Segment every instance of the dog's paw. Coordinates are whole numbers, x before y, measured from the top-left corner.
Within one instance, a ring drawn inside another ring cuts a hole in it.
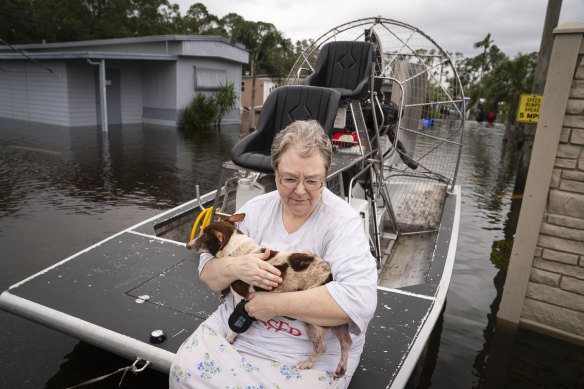
[[[226,337],[226,340],[231,344],[233,343],[236,337],[237,333],[236,333],[232,331],[228,333]]]
[[[346,372],[346,366],[343,366],[339,365],[336,370],[335,373],[334,377],[333,377],[335,380],[340,378],[344,376]]]
[[[306,361],[299,362],[295,367],[302,370],[309,369],[311,368],[313,363],[308,360],[304,360]]]

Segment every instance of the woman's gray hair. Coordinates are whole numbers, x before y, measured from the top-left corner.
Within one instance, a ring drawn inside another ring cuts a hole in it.
[[[293,144],[296,148],[299,156],[304,158],[309,157],[316,151],[320,152],[324,162],[325,168],[325,174],[328,174],[331,165],[332,153],[332,145],[330,140],[318,121],[314,120],[307,121],[296,121],[292,123],[275,136],[271,149],[271,164],[274,170],[277,170],[282,154]]]

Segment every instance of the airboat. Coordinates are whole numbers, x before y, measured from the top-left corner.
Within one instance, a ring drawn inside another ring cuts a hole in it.
[[[390,19],[377,17],[357,20],[333,28],[310,44],[297,60],[284,84],[269,95],[260,114],[257,131],[243,138],[233,149],[231,161],[225,162],[215,191],[198,194],[190,201],[126,229],[10,287],[0,295],[0,308],[132,360],[143,361],[156,370],[167,373],[174,355],[183,341],[217,308],[219,298],[196,277],[198,257],[183,246],[209,222],[234,213],[250,198],[275,188],[273,172],[268,160],[272,136],[294,120],[318,119],[334,144],[333,162],[326,186],[351,204],[361,216],[378,268],[378,307],[368,329],[361,361],[350,387],[405,387],[415,370],[444,306],[455,259],[460,215],[461,191],[456,182],[464,130],[464,97],[456,69],[450,55],[418,28]]]

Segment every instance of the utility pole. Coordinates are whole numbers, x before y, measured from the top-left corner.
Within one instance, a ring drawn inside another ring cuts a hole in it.
[[[255,102],[256,84],[256,80],[255,67],[256,63],[253,57],[251,59],[251,65],[250,67],[252,79],[251,104],[250,116],[249,131],[250,133],[255,131]]]
[[[548,3],[542,36],[532,90],[532,94],[542,95],[544,90],[553,43],[553,30],[557,27],[559,19],[562,4],[562,0],[548,0]],[[531,154],[537,123],[526,123],[524,126],[524,132],[525,142],[523,146],[515,183],[514,194],[523,194],[531,157]]]

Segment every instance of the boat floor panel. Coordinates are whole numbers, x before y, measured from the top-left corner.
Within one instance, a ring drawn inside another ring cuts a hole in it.
[[[379,276],[378,285],[390,288],[400,288],[425,283],[431,264],[427,259],[432,257],[435,247],[436,237],[438,232],[415,235],[406,235],[400,236],[394,245],[391,256],[385,265]]]
[[[178,269],[191,267],[196,272],[194,255],[183,247],[157,239],[131,233],[123,233],[80,254],[73,259],[51,268],[31,279],[10,289],[11,294],[88,322],[147,343],[152,330],[164,329],[171,339],[158,347],[172,352],[176,351],[182,342],[207,316],[207,312],[214,310],[217,304],[208,304],[207,300],[199,298],[198,307],[202,314],[197,316],[194,310],[173,310],[157,302],[160,295],[154,294],[154,302],[137,303],[135,292],[154,284],[155,279],[176,273]],[[194,297],[204,293],[195,293],[195,286],[201,287],[200,282],[186,281],[188,277],[184,274],[185,285],[181,285]],[[199,279],[191,272],[190,277]],[[178,333],[185,335],[173,338]],[[167,288],[174,286],[168,283]]]
[[[427,313],[434,303],[433,299],[422,298],[406,294],[397,293],[378,289],[378,298],[376,312],[368,327],[364,349],[359,365],[351,382],[350,388],[378,388],[385,387],[391,381],[403,362],[419,331],[420,326],[424,324]]]
[[[128,292],[128,295],[138,298],[141,296],[149,296],[148,303],[155,304],[186,314],[204,319],[211,315],[216,309],[219,304],[219,294],[211,292],[207,286],[201,282],[198,276],[198,254],[188,253],[192,257],[179,263],[145,283]]]
[[[431,297],[436,295],[437,289],[438,287],[438,283],[425,283],[421,284],[415,285],[399,288],[403,292]]]

